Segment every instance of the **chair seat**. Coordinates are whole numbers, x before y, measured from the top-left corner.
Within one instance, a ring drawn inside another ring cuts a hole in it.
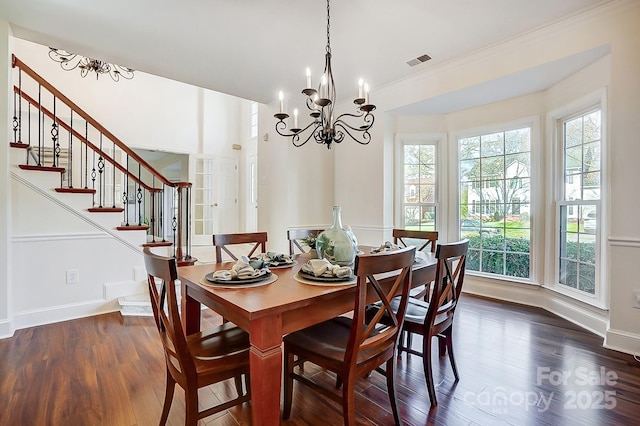
[[[409,298],[405,318],[404,327],[408,329],[414,326],[422,327],[428,311],[429,303],[418,299]],[[438,324],[445,321],[449,316],[445,313],[436,315],[434,324]],[[397,310],[399,306],[399,298],[394,298],[390,303],[393,309]]]
[[[194,360],[198,374],[205,374],[225,370],[229,370],[227,364],[231,363],[240,365],[249,363],[249,334],[231,323],[223,323],[225,324],[205,330],[201,332],[187,336],[187,343]],[[219,361],[224,357],[224,363]]]
[[[294,348],[298,348],[302,349],[306,352],[312,352],[319,357],[336,362],[343,362],[351,328],[351,319],[346,317],[337,317],[293,333],[285,336],[284,340],[285,344]],[[368,355],[365,349],[358,358],[358,362],[368,359]],[[375,330],[373,334],[379,334]]]
[[[405,325],[409,322],[414,323],[423,324],[428,310],[429,304],[419,299],[409,298],[405,315]],[[396,312],[399,307],[400,300],[397,296],[396,298],[392,299],[391,304],[392,309]]]

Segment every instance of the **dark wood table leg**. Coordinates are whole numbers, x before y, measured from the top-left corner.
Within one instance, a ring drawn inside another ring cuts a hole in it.
[[[280,424],[280,403],[282,368],[282,324],[280,316],[263,318],[252,321],[250,325],[250,339],[251,343],[250,360],[250,372],[252,419],[252,425],[257,426],[263,425],[271,426]]]
[[[188,288],[183,282],[181,285],[181,295],[182,293],[181,307],[183,327],[186,335],[196,333],[200,331],[201,309],[201,304],[197,301],[189,296]]]

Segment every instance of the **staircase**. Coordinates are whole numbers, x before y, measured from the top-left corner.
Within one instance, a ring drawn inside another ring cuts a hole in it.
[[[190,229],[190,204],[191,182],[171,182],[92,117],[20,60],[13,55],[12,62],[14,73],[13,121],[12,160],[19,170],[15,177],[60,206],[89,222],[95,227],[111,235],[124,245],[141,253],[143,247],[159,247],[163,254],[174,256],[180,265],[194,264],[196,259],[191,256]],[[122,315],[152,315],[147,293],[138,295],[119,297]],[[105,288],[117,289],[120,283],[106,283]],[[51,179],[50,175],[54,177],[54,189],[49,191]],[[39,174],[49,176],[39,178]]]

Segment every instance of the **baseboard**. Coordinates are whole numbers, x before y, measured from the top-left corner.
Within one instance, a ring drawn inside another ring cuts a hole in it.
[[[10,321],[8,320],[1,320],[0,323],[0,339],[3,339],[8,338],[13,336],[14,332],[14,330]]]
[[[463,292],[505,301],[538,307],[548,311],[604,338],[606,334],[608,325],[608,312],[569,298],[558,293],[549,291],[543,287],[536,285],[494,280],[487,278],[468,275],[465,279],[465,285]]]
[[[68,304],[21,312],[14,314],[14,329],[20,329],[86,317],[96,315],[119,311],[119,306],[116,299],[108,301],[101,299],[72,304]]]
[[[603,347],[632,355],[640,356],[640,334],[632,333],[615,329],[609,329],[606,334]]]

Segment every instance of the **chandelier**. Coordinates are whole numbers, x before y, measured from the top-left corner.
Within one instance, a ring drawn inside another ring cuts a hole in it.
[[[69,71],[79,68],[83,78],[90,72],[96,72],[96,80],[102,74],[108,74],[115,82],[119,81],[120,77],[130,80],[134,75],[134,70],[123,66],[118,65],[95,59],[88,58],[83,56],[67,52],[63,50],[54,48],[50,48],[49,55],[52,60],[60,63],[62,69]]]
[[[327,148],[331,148],[332,143],[341,143],[347,135],[356,142],[365,145],[369,143],[371,139],[370,130],[374,121],[373,111],[376,106],[369,103],[369,87],[361,78],[358,83],[358,96],[354,101],[356,113],[344,113],[334,117],[334,109],[336,101],[336,92],[331,64],[330,29],[330,9],[329,0],[327,0],[327,40],[324,71],[317,90],[313,88],[310,69],[306,69],[306,88],[301,92],[306,96],[305,103],[312,121],[303,128],[298,126],[298,109],[293,109],[293,122],[288,132],[286,132],[287,126],[284,120],[290,117],[284,110],[284,97],[282,92],[279,93],[280,111],[273,116],[278,120],[275,127],[278,134],[287,137],[291,137],[293,145],[299,148],[313,138],[319,144],[326,144]],[[358,120],[358,124],[352,124],[347,121],[354,122]]]

